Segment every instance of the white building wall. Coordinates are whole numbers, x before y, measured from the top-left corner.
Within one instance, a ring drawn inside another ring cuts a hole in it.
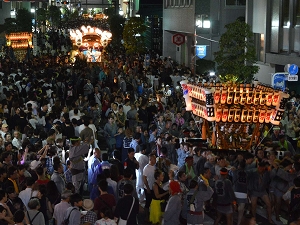
[[[260,67],[259,72],[253,76],[259,80],[259,82],[264,83],[270,85],[271,85],[272,74],[276,73],[275,72],[275,67],[269,64],[263,64],[257,63],[259,64],[254,64]]]

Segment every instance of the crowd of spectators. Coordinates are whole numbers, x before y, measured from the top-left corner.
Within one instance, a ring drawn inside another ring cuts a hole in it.
[[[143,55],[126,56],[120,51],[108,51],[106,63],[90,64],[81,68],[60,57],[51,55],[38,56],[23,62],[17,62],[7,58],[1,59],[0,114],[0,148],[2,160],[0,171],[0,224],[61,224],[67,220],[72,224],[114,224],[122,219],[131,225],[137,224],[136,217],[142,205],[145,216],[145,222],[155,224],[202,224],[204,211],[216,210],[215,225],[219,223],[222,215],[226,215],[227,224],[232,225],[234,209],[238,211],[238,225],[245,224],[244,211],[249,210],[255,220],[258,197],[266,205],[268,221],[273,224],[272,213],[278,221],[282,205],[286,204],[290,213],[289,222],[298,221],[299,200],[293,196],[299,196],[300,184],[298,176],[300,169],[297,141],[300,124],[297,119],[299,98],[292,94],[291,99],[287,106],[286,116],[279,127],[265,126],[261,136],[261,145],[251,152],[240,152],[211,150],[201,139],[202,119],[185,110],[185,103],[179,83],[183,79],[187,78],[197,80],[186,66],[176,64],[169,58],[162,58],[150,53],[150,65],[146,64]],[[81,198],[86,193],[90,194],[89,198]]]

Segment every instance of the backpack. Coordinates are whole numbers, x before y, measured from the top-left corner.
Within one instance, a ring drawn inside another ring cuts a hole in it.
[[[28,212],[27,210],[27,215],[29,222],[30,225],[32,225],[32,223],[36,217],[40,212],[37,212],[33,218],[31,220]]]
[[[61,225],[69,225],[69,222],[70,216],[73,210],[77,209],[75,208],[73,208],[70,212],[67,218],[63,220]]]

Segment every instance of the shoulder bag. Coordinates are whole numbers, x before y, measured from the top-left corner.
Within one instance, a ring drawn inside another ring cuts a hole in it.
[[[127,225],[127,220],[128,220],[130,215],[135,202],[135,198],[133,196],[133,202],[130,209],[129,213],[126,220],[123,220],[120,216],[118,223],[118,225]]]

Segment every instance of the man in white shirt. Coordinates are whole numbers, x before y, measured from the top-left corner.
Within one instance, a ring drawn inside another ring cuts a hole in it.
[[[154,174],[156,168],[155,166],[156,162],[156,158],[155,154],[151,153],[149,156],[149,163],[144,167],[143,172],[144,189],[146,197],[146,201],[144,209],[146,216],[145,221],[148,221],[149,219],[149,209],[152,199],[152,188],[155,181]]]
[[[144,167],[148,164],[149,160],[149,159],[145,154],[147,147],[147,145],[145,144],[140,144],[142,145],[138,145],[136,149],[137,150],[134,156],[139,163],[139,168],[140,169],[136,170],[136,175],[137,179],[136,186],[137,193],[139,197],[140,201],[143,201],[145,197],[144,188],[143,175],[143,171]]]
[[[20,192],[18,197],[20,198],[27,209],[28,210],[29,210],[28,205],[29,200],[33,197],[37,197],[38,191],[35,190],[35,192],[32,188],[35,182],[35,180],[33,178],[29,177],[26,180],[26,189]]]

